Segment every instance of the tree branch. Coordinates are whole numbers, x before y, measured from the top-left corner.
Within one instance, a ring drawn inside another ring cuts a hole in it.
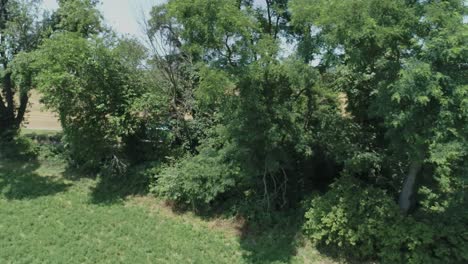
[[[274,35],[274,39],[278,39],[277,38],[279,31],[279,26],[280,16],[278,15],[276,19],[275,31]]]
[[[227,50],[228,53],[227,56],[228,61],[231,66],[235,66],[234,65],[232,61],[232,53],[233,53],[231,48],[230,47],[228,43],[229,37],[230,36],[226,36],[225,42],[225,46]]]
[[[272,33],[272,22],[271,5],[271,0],[266,0],[267,13],[268,23],[268,29],[267,29],[269,34],[271,35]]]
[[[1,91],[0,94],[0,113],[3,113],[6,109],[5,102],[3,98]]]
[[[26,92],[22,92],[20,98],[20,105],[17,114],[15,122],[16,122],[16,127],[17,125],[18,129],[23,121],[25,115],[29,100],[29,97],[27,93]]]
[[[264,196],[267,202],[267,211],[270,211],[270,200],[269,196],[267,183],[266,179],[267,171],[266,166],[265,164],[265,168],[263,176],[264,192]]]
[[[11,73],[6,73],[3,80],[3,88],[5,93],[6,99],[5,97],[6,103],[6,107],[7,115],[11,116],[10,117],[10,118],[14,118],[14,93],[12,89]]]

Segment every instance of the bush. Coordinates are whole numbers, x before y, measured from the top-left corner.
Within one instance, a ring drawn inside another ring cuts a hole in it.
[[[209,146],[201,149],[199,154],[194,156],[189,156],[180,160],[173,165],[165,167],[161,171],[156,177],[156,182],[151,191],[164,198],[181,203],[185,203],[190,204],[194,207],[204,204],[205,205],[213,201],[220,195],[226,192],[236,185],[236,180],[239,174],[239,169],[234,165],[226,161],[223,154]]]
[[[34,142],[34,141],[24,136],[18,135],[13,138],[13,140],[4,142],[0,140],[0,159],[11,160],[28,160],[35,159],[38,154],[38,146]]]
[[[370,258],[375,256],[376,248],[383,233],[385,233],[387,224],[397,218],[398,210],[393,200],[388,197],[383,191],[373,188],[362,189],[355,180],[346,177],[339,180],[332,185],[332,189],[324,195],[313,200],[312,205],[306,214],[306,218],[305,229],[306,233],[313,241],[339,247],[340,249],[353,257],[362,258]]]
[[[345,177],[340,179],[332,185],[332,189],[323,196],[313,199],[311,207],[306,214],[305,233],[313,242],[328,249],[334,248],[342,256],[361,260],[378,259],[383,263],[463,263],[468,261],[468,238],[466,230],[468,215],[453,214],[451,218],[450,214],[434,215],[418,215],[418,217],[405,217],[401,215],[395,201],[383,190],[372,187],[365,188],[355,179]]]

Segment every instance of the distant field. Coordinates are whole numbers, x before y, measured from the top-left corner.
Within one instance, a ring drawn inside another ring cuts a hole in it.
[[[57,117],[51,112],[45,110],[43,105],[39,103],[40,95],[35,91],[33,91],[30,98],[30,105],[28,108],[28,112],[26,116],[25,125],[26,129],[43,130],[61,130],[61,127]]]

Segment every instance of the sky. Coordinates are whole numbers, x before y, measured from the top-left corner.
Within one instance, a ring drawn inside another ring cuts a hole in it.
[[[101,0],[101,3],[99,7],[103,14],[106,22],[109,25],[117,32],[123,34],[130,34],[139,37],[143,36],[139,22],[143,17],[142,13],[147,15],[152,6],[165,2],[165,0]],[[43,7],[50,10],[56,9],[58,5],[56,0],[43,0]],[[468,16],[464,16],[464,23],[468,23]],[[468,6],[468,0],[465,0],[464,4]]]
[[[101,0],[101,4],[98,6],[104,17],[106,24],[110,25],[116,32],[123,34],[129,34],[138,37],[142,37],[143,35],[140,24],[139,23],[144,16],[142,14],[148,14],[152,6],[163,3],[165,0]],[[56,0],[43,0],[42,4],[45,9],[52,10],[56,9],[58,5]]]

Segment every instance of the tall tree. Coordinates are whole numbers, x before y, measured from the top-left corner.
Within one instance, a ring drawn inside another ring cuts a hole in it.
[[[20,61],[14,62],[17,55],[23,52],[29,52],[37,48],[43,39],[49,37],[53,31],[60,31],[77,32],[84,36],[89,36],[103,31],[100,14],[95,7],[98,1],[88,0],[59,0],[59,8],[50,17],[47,12],[40,18],[39,0],[0,0],[0,69],[1,87],[0,98],[0,136],[4,139],[10,140],[20,127],[25,117],[29,100],[29,91],[33,88],[31,80],[32,74],[24,65],[29,63],[24,56]]]
[[[304,170],[314,153],[319,151],[317,136],[321,127],[321,117],[327,116],[329,121],[339,117],[335,94],[322,86],[318,72],[293,56],[286,60],[282,59],[283,44],[291,35],[288,23],[287,1],[254,1],[174,0],[168,2],[165,17],[177,31],[181,50],[189,54],[197,63],[193,74],[198,77],[195,92],[198,110],[195,116],[195,120],[205,115],[211,116],[213,121],[208,128],[208,137],[201,145],[201,153],[188,162],[184,161],[174,169],[168,170],[161,182],[175,187],[174,192],[180,192],[173,180],[182,181],[191,174],[184,172],[192,167],[193,163],[210,163],[204,168],[213,168],[213,155],[218,155],[219,169],[205,172],[207,176],[200,172],[200,178],[209,177],[208,181],[212,181],[216,176],[222,183],[237,184],[241,190],[252,194],[249,198],[260,202],[258,208],[262,210],[272,210],[278,208],[285,208],[297,202],[304,188],[304,179],[309,176]],[[161,183],[160,190],[170,198],[178,195],[171,195],[171,187]],[[226,164],[234,165],[233,174],[219,175]],[[228,190],[221,183],[217,195]],[[181,177],[174,177],[178,170]],[[200,189],[201,195],[206,189]],[[197,188],[190,188],[189,193]],[[186,179],[189,182],[196,179]]]
[[[145,31],[151,52],[151,56],[147,64],[150,70],[153,81],[157,83],[158,91],[154,91],[156,94],[168,94],[169,117],[167,118],[167,122],[175,135],[174,142],[187,148],[194,152],[201,131],[197,126],[192,123],[194,113],[196,110],[194,95],[196,81],[192,71],[196,62],[191,54],[182,48],[182,40],[180,24],[169,15],[168,4],[156,6],[151,10],[149,21],[144,21],[146,26]]]
[[[0,3],[0,105],[0,137],[4,139],[11,139],[18,129],[23,121],[27,108],[29,97],[28,93],[31,87],[29,82],[16,83],[12,77],[12,66],[14,58],[18,53],[31,51],[38,45],[44,28],[38,17],[39,12],[37,0],[1,0]]]
[[[53,19],[55,20],[55,29],[59,31],[77,32],[83,36],[89,36],[103,32],[104,28],[102,21],[102,15],[96,7],[100,0],[58,0],[59,7],[53,15]]]
[[[135,125],[134,118],[138,113],[133,113],[132,102],[141,92],[141,81],[139,75],[129,57],[123,55],[131,55],[124,51],[112,40],[97,37],[83,38],[79,32],[62,32],[56,34],[46,41],[34,52],[24,55],[31,58],[31,66],[35,73],[34,80],[39,90],[43,95],[44,104],[59,115],[64,134],[64,140],[67,144],[72,163],[87,169],[97,169],[108,161],[111,169],[121,170],[126,166],[122,161],[121,150],[125,137],[133,132]]]
[[[447,190],[455,191],[461,188],[448,188],[449,182],[459,182],[463,174],[461,161],[466,155],[466,126],[462,125],[466,118],[463,103],[466,97],[466,60],[467,56],[466,39],[467,25],[462,21],[466,9],[462,1],[396,1],[368,0],[332,1],[316,0],[312,1],[294,0],[291,6],[294,22],[297,26],[306,25],[314,27],[325,48],[333,51],[334,63],[327,66],[329,74],[333,76],[333,85],[346,94],[348,110],[354,121],[373,134],[374,138],[367,147],[382,155],[384,163],[380,163],[381,173],[390,181],[395,180],[400,183],[399,192],[399,204],[402,211],[407,214],[415,205],[418,188],[421,184],[422,173],[435,176],[428,178],[444,182]],[[317,52],[317,56],[326,64],[326,54]],[[312,34],[310,30],[304,30],[305,34]],[[432,151],[437,146],[438,154]],[[433,184],[431,190],[438,189]]]
[[[119,173],[126,167],[121,155],[126,136],[130,135],[135,129],[135,117],[139,114],[132,104],[137,96],[142,94],[142,84],[139,68],[146,51],[136,41],[118,38],[102,26],[102,16],[96,8],[97,1],[81,0],[65,0],[59,2],[60,6],[54,15],[54,31],[36,50],[19,54],[15,72],[18,80],[30,80],[40,91],[44,105],[58,114],[64,133],[64,138],[72,163],[90,169],[99,169],[106,162],[109,169],[116,169]]]

